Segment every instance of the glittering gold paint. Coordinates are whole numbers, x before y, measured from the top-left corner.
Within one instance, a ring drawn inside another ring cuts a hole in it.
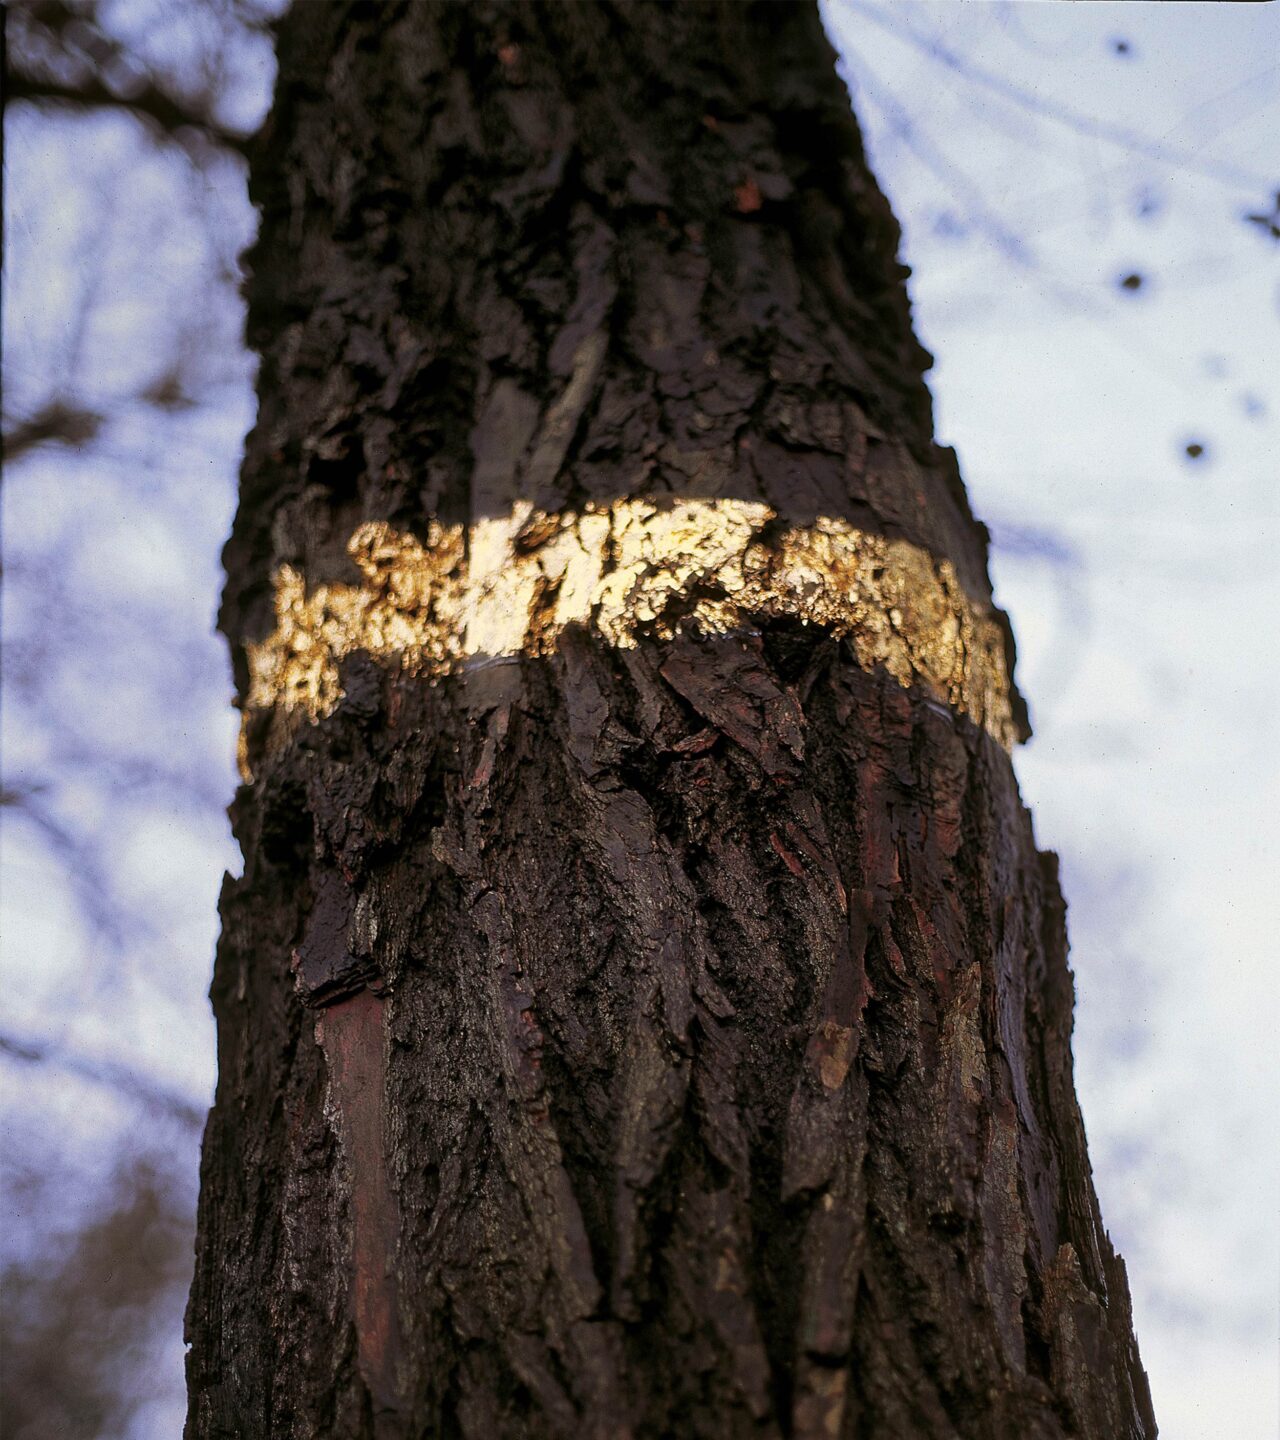
[[[717,633],[749,628],[763,618],[792,618],[846,637],[863,668],[883,667],[903,685],[920,685],[939,701],[965,714],[1007,746],[1016,740],[1001,632],[991,611],[967,597],[951,564],[906,541],[868,534],[841,520],[820,518],[813,526],[768,529],[776,514],[765,504],[733,499],[683,499],[664,504],[634,499],[579,513],[546,515],[521,502],[506,516],[480,520],[469,527],[434,525],[425,542],[380,521],[359,526],[347,545],[362,582],[307,585],[299,571],[283,565],[274,577],[276,628],[264,642],[250,646],[248,709],[299,712],[315,720],[330,713],[341,697],[338,661],[357,650],[410,673],[440,676],[481,658],[546,654],[567,625],[586,625],[620,648],[633,646],[644,633],[667,638],[686,625]]]

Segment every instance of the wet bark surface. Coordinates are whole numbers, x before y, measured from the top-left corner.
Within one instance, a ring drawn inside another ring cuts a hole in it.
[[[624,647],[586,622],[521,655],[473,655],[444,676],[346,653],[338,702],[321,716],[246,699],[246,782],[232,808],[246,869],[226,886],[214,988],[221,1079],[205,1140],[197,1269],[188,1316],[191,1437],[1153,1437],[1156,1431],[1131,1329],[1126,1277],[1100,1222],[1071,1074],[1072,991],[1054,860],[1037,852],[1005,748],[963,712],[858,660],[849,641],[794,616],[709,628],[687,587]],[[761,500],[786,524],[836,519],[950,561],[973,604],[991,612],[984,547],[949,454],[937,450],[888,209],[870,177],[832,53],[807,5],[298,5],[282,25],[278,100],[252,170],[263,230],[250,259],[250,338],[263,354],[259,424],[250,436],[222,615],[246,698],[251,650],[273,630],[273,575],[289,564],[311,583],[360,582],[346,545],[359,525],[382,520],[429,542],[434,521],[474,526],[530,502],[513,554],[538,545],[537,519],[635,500]]]

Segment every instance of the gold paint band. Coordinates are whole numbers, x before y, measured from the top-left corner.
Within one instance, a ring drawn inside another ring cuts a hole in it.
[[[507,516],[454,526],[432,525],[426,543],[381,521],[361,525],[347,544],[363,582],[307,584],[297,569],[283,565],[274,577],[276,626],[266,641],[250,645],[248,709],[301,712],[315,720],[331,713],[341,696],[337,662],[357,650],[411,673],[440,676],[478,658],[547,654],[567,625],[586,625],[618,647],[633,647],[642,634],[669,637],[685,623],[719,633],[749,628],[763,618],[788,618],[823,627],[849,641],[862,668],[883,667],[904,686],[917,685],[983,727],[1008,748],[1016,741],[1002,631],[990,609],[968,598],[951,564],[906,541],[866,533],[837,518],[767,533],[776,513],[763,503],[722,499],[628,500],[578,513],[543,514],[520,502]]]

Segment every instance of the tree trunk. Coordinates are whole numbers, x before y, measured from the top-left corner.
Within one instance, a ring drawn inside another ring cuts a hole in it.
[[[810,5],[474,3],[297,4],[282,25],[277,101],[252,166],[263,228],[251,256],[249,336],[264,357],[222,614],[244,707],[244,783],[233,808],[245,876],[227,882],[214,987],[221,1078],[205,1141],[197,1270],[189,1312],[190,1436],[531,1437],[1154,1437],[1123,1267],[1101,1227],[1070,1070],[1072,991],[1054,858],[1037,853],[1006,752],[1026,728],[986,573],[986,532],[972,518],[950,453],[937,449],[890,214],[868,171],[831,48]]]

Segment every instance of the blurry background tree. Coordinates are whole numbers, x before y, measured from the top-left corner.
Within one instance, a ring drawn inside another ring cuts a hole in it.
[[[3,888],[5,995],[0,1051],[3,1079],[4,1196],[3,1431],[12,1437],[177,1436],[184,1420],[181,1319],[190,1278],[198,1140],[211,1085],[211,1033],[205,1000],[218,876],[234,860],[223,812],[233,786],[233,720],[225,655],[212,636],[220,538],[230,526],[238,443],[250,419],[251,364],[242,347],[237,256],[253,232],[241,146],[264,112],[271,76],[270,7],[246,3],[55,4],[6,5],[4,407],[5,495]]]
[[[1277,103],[1277,21],[1272,7],[1189,5],[1167,10],[932,3],[888,7],[858,2],[827,7],[877,168],[904,226],[919,327],[936,352],[940,439],[958,446],[975,506],[993,528],[997,594],[1014,616],[1038,736],[1017,761],[1043,842],[1062,851],[1080,998],[1076,1067],[1106,1219],[1129,1262],[1139,1336],[1165,1434],[1177,1437],[1274,1434],[1275,1245],[1266,1084],[1277,1017],[1273,962],[1264,939],[1277,846],[1265,802],[1279,693],[1255,634],[1275,612],[1274,380]],[[222,812],[234,784],[228,664],[211,626],[241,438],[251,419],[250,362],[241,344],[237,257],[252,232],[242,151],[270,96],[272,0],[34,0],[6,5],[4,406],[5,494],[3,889],[4,1425],[12,1437],[173,1436],[183,1417],[181,1342],[200,1117],[212,1084],[212,1030],[205,1001],[219,872],[236,864]]]

